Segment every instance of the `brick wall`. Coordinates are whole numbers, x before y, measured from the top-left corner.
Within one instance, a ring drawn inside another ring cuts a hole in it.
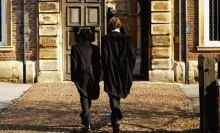
[[[23,0],[12,0],[10,4],[11,5],[10,8],[12,8],[7,10],[10,11],[11,11],[11,34],[8,36],[11,40],[11,46],[12,46],[15,48],[11,51],[0,52],[0,61],[11,60],[21,60],[22,55],[23,35],[23,28],[24,24],[23,21],[24,17],[23,10]],[[37,50],[37,25],[37,0],[31,0],[33,1],[28,1],[28,2],[25,7],[25,12],[27,16],[28,20],[25,24],[25,26],[29,27],[30,29],[28,37],[28,43],[26,51],[27,51],[26,56],[27,54],[27,60],[36,60]]]
[[[183,31],[185,29],[187,29],[187,35],[186,39],[188,46],[188,56],[187,54],[189,66],[188,69],[189,79],[189,83],[193,83],[198,81],[198,55],[201,54],[202,54],[214,57],[219,53],[212,51],[198,51],[197,48],[199,45],[199,10],[198,5],[199,7],[199,2],[196,0],[183,0],[182,7],[183,8],[182,13],[184,13],[186,9],[185,8],[185,1],[187,1],[187,21],[186,23],[187,27],[183,27]],[[179,57],[178,58],[179,51],[179,27],[178,18],[179,20],[179,5],[178,1],[174,1],[174,32],[175,38],[174,36],[174,57],[175,61],[178,61]],[[182,58],[184,61],[185,53],[184,49],[185,45],[185,42],[183,42],[182,45]],[[185,14],[182,14],[182,20],[186,19],[185,18]],[[183,21],[182,24],[185,25]],[[178,39],[178,40],[175,40],[176,39]]]
[[[185,30],[186,26],[185,17],[186,13],[185,15],[185,1],[183,0],[179,3],[179,0],[175,0],[173,4],[174,4],[174,21],[173,19],[174,23],[174,60],[176,61],[180,61],[180,60],[184,61],[185,59],[185,52],[186,54],[185,47],[185,43],[186,45],[185,38],[186,38],[185,35]],[[179,33],[180,31],[180,25],[181,27],[181,34]],[[179,14],[180,16],[181,14],[181,20],[179,20],[180,18]],[[181,6],[180,8],[179,5],[180,4],[181,4]],[[180,53],[181,52],[181,56],[179,55]],[[181,11],[179,11],[180,9],[181,8]],[[180,39],[181,37],[181,41]],[[181,48],[181,51],[180,50]]]
[[[198,5],[198,1],[196,0],[188,0],[187,7],[188,7],[187,12],[188,16],[187,20],[188,18],[187,26],[188,24],[188,34],[187,38],[188,42],[188,47],[189,53],[188,58],[193,60],[196,59],[197,59],[197,55],[196,58],[193,56],[189,56],[194,54],[191,53],[195,53],[197,52],[197,48],[196,48],[199,44],[198,45],[199,41],[199,38],[198,40],[199,35],[198,28],[199,26],[198,21],[199,23],[198,18],[198,12],[199,14]]]
[[[187,36],[188,50],[189,55],[188,56],[189,60],[193,60],[197,59],[198,54],[197,53],[197,47],[199,42],[198,37],[198,26],[199,28],[198,21],[198,1],[194,0],[187,0],[187,14],[186,15],[188,16],[187,19],[188,32]],[[174,47],[175,51],[174,55],[174,59],[178,61],[179,59],[179,46],[180,48],[179,42],[180,44],[179,37],[179,1],[174,1],[174,36],[175,34],[174,43]],[[181,12],[182,16],[181,18],[182,20],[181,22],[183,26],[182,29],[183,31],[186,27],[185,26],[185,2],[186,0],[183,0],[181,9],[182,8]],[[185,55],[185,43],[182,39],[182,59],[184,59]],[[181,35],[183,39],[186,37],[182,33]],[[184,33],[184,31],[182,32]]]
[[[38,13],[37,8],[38,10],[37,2],[38,4],[38,0],[34,0],[30,1],[31,0],[26,0],[27,2],[25,8],[26,6],[25,10],[27,21],[25,22],[25,26],[28,27],[29,27],[27,34],[28,34],[28,40],[29,38],[27,45],[27,59],[30,60],[36,60],[37,58],[37,42],[38,36],[36,35],[38,35],[37,31],[38,31],[37,23]]]
[[[196,60],[198,59],[198,55],[201,54],[212,56],[215,56],[219,54],[218,52],[213,52],[215,51],[209,52],[211,51],[202,52],[198,52],[197,50],[197,46],[199,46],[199,10],[198,5],[199,7],[199,2],[196,0],[188,0],[188,5],[187,3],[188,11],[188,29],[188,48],[189,52],[188,56],[189,60]]]

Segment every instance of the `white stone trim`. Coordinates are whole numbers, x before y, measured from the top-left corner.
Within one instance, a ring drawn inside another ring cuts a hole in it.
[[[219,47],[220,45],[220,41],[210,41],[209,38],[209,0],[204,0],[203,8],[204,12],[204,46],[207,47]]]

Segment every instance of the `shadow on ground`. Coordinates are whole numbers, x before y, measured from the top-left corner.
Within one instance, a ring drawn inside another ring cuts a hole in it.
[[[30,107],[15,108],[15,106],[10,107],[2,112],[0,119],[0,131],[3,130],[23,131],[27,131],[29,132],[33,131],[42,132],[70,132],[74,133],[81,132],[81,126],[79,114],[80,114],[79,104],[75,103],[74,105],[70,104],[60,103],[51,103],[51,101],[49,106],[46,101],[42,102],[38,102],[37,105],[39,105],[34,107]],[[192,114],[183,110],[176,108],[172,111],[163,111],[151,109],[145,109],[138,106],[128,107],[124,105],[122,107],[127,109],[123,111],[125,117],[121,124],[123,133],[181,133],[195,133],[200,131],[197,129],[191,129],[183,130],[179,131],[174,129],[167,130],[163,129],[157,129],[156,123],[160,123],[160,127],[171,127],[175,128],[179,125],[178,120],[187,120],[191,120],[191,118],[197,118],[199,114]],[[92,128],[94,133],[104,132],[111,133],[110,118],[109,110],[107,105],[102,105],[105,107],[103,108],[99,105],[94,105],[91,110],[92,120]],[[173,123],[177,123],[177,125],[173,125]],[[35,105],[33,103],[29,105]],[[157,105],[159,107],[163,105]],[[189,122],[185,121],[183,122]]]
[[[82,133],[81,128],[70,126],[72,125],[66,126],[68,125],[58,127],[50,126],[43,126],[25,125],[0,125],[0,131],[2,130],[6,131],[21,132],[52,132],[56,133],[55,132],[74,133]],[[122,133],[199,133],[199,129],[194,129],[179,131],[171,131],[163,130],[157,129],[159,130],[149,131],[122,131]],[[90,132],[99,133],[105,132],[106,133],[111,133],[111,131],[102,131],[97,130],[93,131]]]
[[[11,132],[23,132],[21,133],[30,132],[49,132],[80,133],[82,127],[79,115],[81,111],[79,101],[78,93],[72,84],[57,84],[50,85],[44,84],[38,84],[34,86],[20,98],[16,100],[6,109],[2,110],[0,117],[0,132],[10,131]],[[183,96],[182,93],[172,86],[162,85],[152,85],[144,84],[144,86],[139,86],[135,85],[130,95],[126,100],[122,100],[121,106],[124,117],[121,125],[122,133],[195,133],[199,132],[198,128],[199,122],[199,116],[198,112],[192,112],[192,109],[190,105],[190,101]],[[108,102],[108,98],[102,89],[99,99],[93,102],[91,110],[92,128],[94,133],[111,133],[110,118],[110,110]]]

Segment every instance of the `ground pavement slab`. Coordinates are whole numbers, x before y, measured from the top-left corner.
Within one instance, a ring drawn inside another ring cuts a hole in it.
[[[22,84],[6,83],[0,82],[0,109],[5,108],[9,105],[11,104],[12,100],[13,100],[20,97],[21,95],[31,87],[31,84]]]

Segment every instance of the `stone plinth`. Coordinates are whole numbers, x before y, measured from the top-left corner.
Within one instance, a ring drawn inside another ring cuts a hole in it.
[[[183,62],[176,62],[175,61],[174,65],[173,69],[174,68],[175,82],[181,83],[185,83],[185,63]]]
[[[62,77],[62,73],[58,71],[40,71],[38,78],[38,82],[42,83],[55,82],[62,81],[63,80]]]
[[[150,71],[149,72],[149,79],[150,81],[154,81],[159,82],[157,81],[164,82],[174,82],[174,71],[170,70],[152,70]]]
[[[3,79],[4,79],[5,82],[16,81],[18,83],[22,83],[23,81],[23,63],[20,61],[1,61],[0,64],[0,69],[1,71],[0,76],[0,80]],[[27,61],[26,64],[26,82],[29,83],[34,83],[36,78],[36,62],[32,61]]]
[[[51,71],[58,70],[58,64],[57,60],[40,60],[39,63],[39,67],[40,65],[39,69],[42,70],[46,70]]]

